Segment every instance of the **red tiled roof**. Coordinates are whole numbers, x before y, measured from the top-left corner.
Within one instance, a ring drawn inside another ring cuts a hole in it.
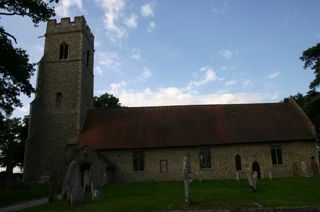
[[[287,103],[249,104],[219,105],[200,105],[178,106],[144,107],[131,108],[97,109],[89,110],[87,116],[85,124],[79,138],[78,147],[86,145],[96,150],[111,149],[126,149],[149,148],[174,147],[223,144],[247,143],[258,142],[274,142],[302,140],[300,141],[315,140],[315,134],[314,129],[310,121],[295,102],[289,102]]]

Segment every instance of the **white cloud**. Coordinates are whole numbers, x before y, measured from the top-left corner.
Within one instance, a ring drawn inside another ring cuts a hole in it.
[[[125,18],[123,21],[123,22],[127,27],[132,28],[136,28],[138,25],[137,21],[138,17],[138,16],[134,14],[130,14],[132,15],[128,18]]]
[[[129,82],[132,83],[144,82],[153,75],[152,74],[152,73],[150,69],[146,67],[144,67],[141,76],[139,76],[134,80]]]
[[[110,88],[111,88],[110,91],[107,91],[113,94],[117,94],[118,93],[120,88],[125,88],[127,86],[127,82],[126,81],[122,81],[118,83],[111,83]],[[103,92],[101,93],[106,93],[104,92]]]
[[[96,68],[95,66],[94,73],[95,75],[99,75],[102,76],[103,74],[103,73],[102,69],[98,66]]]
[[[229,80],[231,81],[227,81],[225,82],[225,86],[231,86],[236,84],[238,82],[235,80]]]
[[[153,31],[156,27],[156,23],[153,21],[151,21],[148,25],[147,30],[149,33]]]
[[[276,72],[271,73],[267,78],[271,80],[276,78],[280,76],[281,72],[276,71]]]
[[[55,10],[55,11],[57,15],[62,17],[66,17],[70,16],[70,8],[73,6],[77,7],[78,9],[82,10],[83,6],[82,5],[82,0],[62,0],[61,2],[60,0]]]
[[[150,78],[152,75],[151,70],[149,68],[145,67],[144,66],[142,77],[145,79]]]
[[[225,57],[227,59],[231,59],[232,57],[236,52],[235,52],[231,50],[226,49],[222,49],[218,51],[218,54],[221,56]]]
[[[242,82],[242,86],[246,88],[247,87],[251,86],[252,85],[252,81],[248,79],[243,81]]]
[[[211,67],[207,66],[200,68],[200,73],[202,74],[199,80],[190,81],[188,87],[186,88],[191,89],[195,87],[198,87],[202,85],[204,85],[212,81],[214,81],[218,79],[218,78],[215,72]]]
[[[125,1],[123,0],[96,0],[96,2],[100,4],[105,13],[104,14],[104,23],[107,30],[107,37],[113,42],[120,42],[125,38],[126,38],[128,34],[126,29],[118,24],[119,20],[123,17],[124,13],[125,5]]]
[[[146,17],[149,16],[154,16],[154,11],[155,3],[148,3],[141,6],[141,11],[140,11],[142,16]]]
[[[142,56],[141,54],[141,50],[136,48],[133,48],[132,51],[131,58],[135,60],[140,60]]]
[[[148,88],[136,91],[124,89],[120,91],[118,88],[117,93],[113,93],[119,98],[121,103],[126,106],[150,106],[173,105],[180,105],[203,104],[223,104],[246,103],[256,103],[270,101],[274,101],[274,94],[267,95],[262,93],[232,93],[228,92],[220,93],[198,94],[191,91],[186,90],[182,88],[174,87],[168,87],[155,90]]]
[[[104,65],[108,67],[108,68],[115,69],[119,68],[121,66],[121,62],[120,64],[119,59],[117,53],[113,52],[98,52],[97,55],[98,62],[100,65]]]
[[[122,81],[118,83],[112,83],[108,90],[104,90],[104,92],[108,92],[113,94],[119,98],[121,103],[126,106],[144,106],[179,105],[202,104],[221,104],[244,103],[255,103],[275,101],[277,100],[277,93],[273,92],[258,92],[254,93],[238,92],[234,93],[227,91],[220,91],[203,94],[197,91],[198,87],[205,84],[219,79],[213,69],[208,66],[204,66],[199,70],[195,76],[199,79],[197,80],[190,81],[187,86],[183,87],[168,86],[155,89],[147,88],[139,89],[137,90],[131,89],[126,85],[133,83],[138,83],[152,76],[151,70],[145,67],[141,76],[132,81]],[[251,84],[251,80],[246,80],[241,82],[245,87]],[[232,85],[239,83],[235,79],[227,82],[225,84]]]

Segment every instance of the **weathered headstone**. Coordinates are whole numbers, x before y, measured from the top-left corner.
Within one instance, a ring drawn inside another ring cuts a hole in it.
[[[304,177],[309,177],[307,167],[304,161],[302,161],[301,164],[301,176]]]
[[[272,170],[271,168],[268,172],[268,177],[271,181],[273,179],[273,175]]]
[[[99,166],[99,164],[97,163],[93,163],[90,168],[91,189],[92,199],[100,199],[103,195],[102,190],[104,183],[104,178],[103,167]]]
[[[293,176],[297,176],[295,177],[299,176],[299,170],[298,166],[296,162],[293,162],[292,165]]]
[[[85,192],[89,190],[87,189],[90,188],[90,183],[91,185],[90,180],[90,175],[89,170],[85,170],[83,174],[83,187]]]
[[[256,182],[257,184],[257,174],[256,170],[253,174],[252,171],[249,169],[247,169],[246,173],[248,180],[249,186],[254,193],[257,189]]]
[[[190,157],[187,155],[186,155],[183,160],[183,170],[184,182],[185,198],[185,202],[189,205],[191,202],[192,201],[190,187],[190,175],[189,177],[190,169]]]
[[[79,164],[74,161],[72,161],[68,168],[64,184],[64,192],[63,192],[67,197],[68,202],[72,205],[77,204],[82,202],[84,197],[84,190],[81,185],[81,174],[79,166]]]
[[[236,179],[236,181],[239,181],[240,179],[240,175],[239,171],[236,171],[235,175]]]
[[[318,177],[319,175],[319,167],[313,155],[311,158],[311,165],[313,177]]]

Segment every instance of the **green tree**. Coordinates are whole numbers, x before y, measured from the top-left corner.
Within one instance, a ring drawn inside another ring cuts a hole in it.
[[[98,97],[96,96],[94,96],[94,107],[97,108],[114,108],[121,107],[121,102],[120,104],[119,99],[111,94],[105,93]]]
[[[304,60],[304,68],[310,68],[314,70],[315,78],[310,84],[309,87],[310,89],[314,89],[320,86],[320,43],[319,43],[314,46],[304,51],[302,56],[300,58],[303,62]]]
[[[35,70],[34,65],[29,62],[29,58],[25,50],[13,47],[13,42],[18,43],[15,37],[4,29],[0,21],[0,122],[2,122],[6,115],[11,114],[15,106],[21,108],[22,104],[18,97],[21,93],[30,96],[34,90],[30,82],[30,78]],[[0,20],[2,16],[12,16],[17,15],[22,17],[27,16],[31,18],[32,22],[36,25],[41,21],[45,21],[49,18],[55,16],[54,7],[50,7],[49,4],[54,1],[59,2],[56,0],[51,0],[47,3],[42,0],[0,0]]]
[[[6,171],[7,179],[11,178],[13,172],[13,168],[17,166],[23,167],[24,155],[24,148],[25,142],[28,136],[29,116],[25,116],[23,119],[6,117],[3,121],[3,126],[0,130],[0,166],[6,167]]]
[[[299,105],[303,110],[312,122],[314,125],[316,130],[317,136],[317,141],[319,146],[320,144],[320,93],[314,90],[310,90],[305,96],[300,93],[297,94],[288,98],[283,99],[288,102],[289,98],[293,98]]]

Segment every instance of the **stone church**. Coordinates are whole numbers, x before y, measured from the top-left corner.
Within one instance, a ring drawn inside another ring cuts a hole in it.
[[[83,16],[71,20],[63,17],[61,21],[49,20],[46,28],[44,54],[39,64],[35,98],[31,104],[29,138],[26,144],[25,157],[24,180],[27,183],[46,182],[53,174],[57,179],[62,180],[71,162],[82,174],[92,166],[99,167],[101,177],[105,183],[139,181],[182,180],[182,161],[185,154],[191,158],[191,176],[195,179],[234,179],[236,175],[244,178],[246,169],[257,171],[258,177],[267,178],[272,172],[273,177],[300,176],[302,164],[311,174],[311,164],[318,164],[315,139],[315,131],[313,125],[301,109],[293,100],[285,103],[249,104],[169,106],[149,107],[128,107],[109,109],[93,109],[93,97],[94,73],[93,69],[94,47],[94,37]]]

